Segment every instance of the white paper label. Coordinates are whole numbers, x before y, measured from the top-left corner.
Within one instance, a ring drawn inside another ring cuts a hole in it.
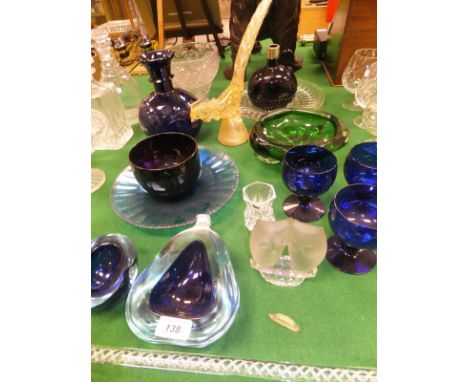
[[[184,340],[188,339],[190,335],[192,326],[192,322],[191,320],[169,317],[165,316],[161,316],[159,320],[155,331],[155,335],[160,337],[173,339]]]

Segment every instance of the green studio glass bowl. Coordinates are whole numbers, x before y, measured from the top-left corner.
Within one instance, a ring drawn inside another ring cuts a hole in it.
[[[346,125],[332,114],[323,111],[300,109],[285,109],[270,113],[261,118],[252,128],[250,134],[250,143],[255,152],[258,159],[267,163],[279,163],[283,158],[286,152],[293,147],[300,145],[314,145],[326,148],[331,151],[336,151],[345,145],[349,139],[349,131]]]

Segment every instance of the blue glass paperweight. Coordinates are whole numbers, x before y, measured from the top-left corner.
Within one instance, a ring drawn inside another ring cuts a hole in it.
[[[109,234],[96,238],[91,244],[91,308],[106,306],[115,301],[127,293],[135,280],[138,272],[137,265],[137,259],[135,246],[129,238],[120,234]]]
[[[336,268],[346,273],[353,274],[363,274],[368,272],[374,268],[376,264],[376,255],[374,251],[377,247],[377,187],[372,185],[360,184],[352,184],[340,190],[335,196],[330,206],[329,215],[329,224],[335,235],[328,239],[327,260]]]
[[[126,305],[126,319],[131,330],[138,338],[151,343],[159,343],[195,347],[205,347],[218,339],[229,329],[235,318],[239,307],[240,297],[239,290],[225,244],[219,235],[210,229],[210,215],[197,215],[197,221],[194,227],[181,232],[172,238],[169,242],[156,256],[152,264],[143,271],[130,290]]]
[[[362,183],[373,185],[377,185],[377,142],[364,142],[354,146],[350,151],[346,159],[344,166],[344,174],[346,179],[349,184]]]

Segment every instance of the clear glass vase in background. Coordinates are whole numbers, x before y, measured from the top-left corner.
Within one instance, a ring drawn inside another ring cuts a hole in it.
[[[342,76],[342,82],[345,89],[354,95],[361,81],[369,77],[371,73],[371,69],[370,68],[373,63],[377,62],[377,50],[375,49],[365,48],[356,50],[346,66]],[[362,109],[356,102],[354,98],[353,99],[343,101],[342,105],[345,109],[353,111],[362,111]]]
[[[107,31],[101,28],[96,28],[92,30],[92,38],[94,41],[94,45],[100,57],[101,63],[101,75],[100,80],[103,82],[111,82],[116,86],[118,94],[124,106],[126,121],[130,126],[138,123],[138,112],[140,103],[143,98],[143,94],[136,80],[120,66],[113,52],[112,43]]]
[[[91,101],[92,129],[99,132],[94,139],[93,147],[97,150],[117,150],[123,147],[130,139],[134,135],[131,126],[126,123],[124,107],[121,100],[117,92],[116,86],[112,83],[105,83],[95,80],[91,74]],[[96,70],[92,67],[92,74]]]
[[[368,130],[371,134],[376,135],[377,129],[377,62],[371,65],[369,77],[361,81],[355,92],[355,98],[358,105],[365,109],[363,113],[352,120],[356,126],[363,129]]]
[[[207,100],[211,84],[218,71],[219,65],[219,58],[217,49],[213,45],[209,43],[189,42],[167,48],[174,53],[171,66],[172,72],[174,76],[173,81],[174,86],[188,91],[194,95],[199,100]]]

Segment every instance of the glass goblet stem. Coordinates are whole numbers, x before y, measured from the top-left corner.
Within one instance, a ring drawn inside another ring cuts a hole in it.
[[[309,198],[305,197],[301,197],[296,195],[290,195],[284,200],[283,205],[283,210],[288,216],[303,222],[307,222],[316,221],[320,219],[324,216],[326,209],[324,205],[321,200],[317,197],[313,197]]]

